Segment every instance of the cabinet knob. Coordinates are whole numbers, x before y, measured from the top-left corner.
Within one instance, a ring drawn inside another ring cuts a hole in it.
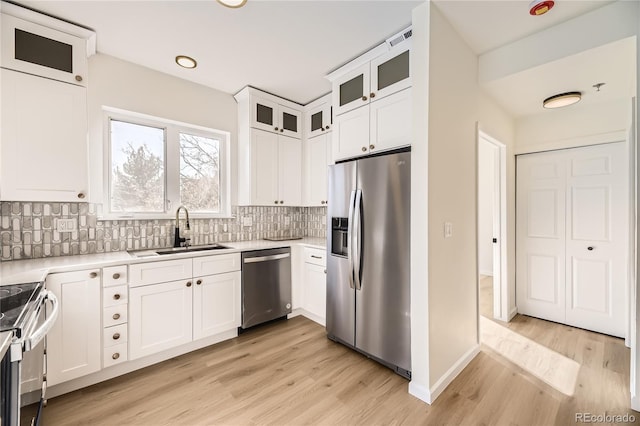
[[[97,272],[91,272],[89,275],[90,278],[96,278],[98,276]]]
[[[284,204],[284,201],[282,200],[281,199],[280,204]]]
[[[115,360],[119,359],[120,355],[119,353],[115,353],[112,355],[112,359]]]
[[[191,287],[192,286],[192,282],[190,281],[189,280],[186,284],[187,287]]]
[[[374,98],[375,97],[375,93],[371,92],[373,93],[370,93],[370,98]]]
[[[120,314],[118,313],[116,313],[112,316],[113,320],[117,320],[120,319]]]
[[[367,150],[367,148],[366,147],[362,147],[362,152],[366,152]]]
[[[115,300],[119,300],[121,297],[121,295],[117,293],[113,295],[113,299]]]
[[[375,145],[371,145],[369,146],[370,150],[371,150],[375,149]]]
[[[85,194],[81,192],[77,194],[77,196],[79,199],[83,199],[85,198]]]
[[[330,126],[328,125],[324,128],[327,130],[331,129],[330,128]]]
[[[118,340],[120,338],[120,334],[119,333],[115,333],[115,335],[114,333],[112,337],[113,339],[114,340]]]
[[[368,99],[367,96],[362,96],[362,101],[366,101]]]
[[[592,246],[590,246],[586,248],[590,251],[594,250],[594,247]]]
[[[325,268],[324,271],[325,275],[327,272],[327,270]]]
[[[321,131],[325,131],[325,128],[323,127],[321,127]]]
[[[321,205],[322,203],[324,206],[325,202],[326,201],[321,201]]]
[[[280,129],[280,132],[283,133],[284,129]]]
[[[274,200],[274,204],[278,204],[279,203],[277,199],[275,202]]]
[[[202,284],[202,280],[200,279],[199,278],[196,282],[197,285],[201,285]]]
[[[75,78],[76,81],[79,82],[83,81],[83,77],[79,75],[76,75]]]
[[[113,275],[113,279],[117,280],[118,279],[120,278],[120,274],[118,273],[114,273]]]
[[[274,130],[277,131],[280,129],[277,127],[275,127]]]

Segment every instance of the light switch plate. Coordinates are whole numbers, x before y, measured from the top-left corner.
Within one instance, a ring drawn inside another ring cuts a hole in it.
[[[59,232],[72,232],[76,230],[77,228],[77,219],[73,218],[69,219],[65,219],[59,218],[60,219],[56,219],[56,230]]]
[[[453,224],[450,222],[445,222],[444,225],[444,237],[447,238],[451,238],[453,233]]]

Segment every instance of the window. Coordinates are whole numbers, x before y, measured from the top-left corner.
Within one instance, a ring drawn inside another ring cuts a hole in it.
[[[226,216],[230,215],[229,194],[229,133],[117,110],[105,110],[108,150],[105,167],[105,191],[104,216],[112,218],[155,218],[170,217],[180,205],[184,205],[194,217],[209,217]]]

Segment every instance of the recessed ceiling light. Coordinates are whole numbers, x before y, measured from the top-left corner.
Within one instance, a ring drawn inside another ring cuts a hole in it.
[[[239,8],[243,6],[244,6],[247,1],[248,0],[217,0],[219,3],[227,7],[232,8]]]
[[[197,62],[192,58],[188,56],[182,55],[180,55],[175,58],[176,63],[182,67],[191,69],[196,67],[197,66]]]
[[[530,3],[529,7],[530,7],[529,14],[535,16],[539,16],[544,14],[548,12],[554,6],[555,2],[552,0],[535,0]]]
[[[543,101],[543,107],[549,109],[558,108],[574,104],[581,100],[581,92],[568,92],[549,97]]]

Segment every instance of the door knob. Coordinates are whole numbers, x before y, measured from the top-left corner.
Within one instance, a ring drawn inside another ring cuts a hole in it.
[[[325,129],[328,130],[330,129],[330,127],[328,124]]]
[[[593,246],[589,246],[588,248],[587,246],[587,250],[591,251],[595,249],[594,248]]]
[[[277,127],[274,128],[276,132],[277,131],[280,129]]]
[[[119,313],[115,313],[112,317],[115,321],[116,320],[120,319],[120,315]]]
[[[112,337],[114,340],[118,340],[120,338],[120,334],[119,333],[115,333]]]

